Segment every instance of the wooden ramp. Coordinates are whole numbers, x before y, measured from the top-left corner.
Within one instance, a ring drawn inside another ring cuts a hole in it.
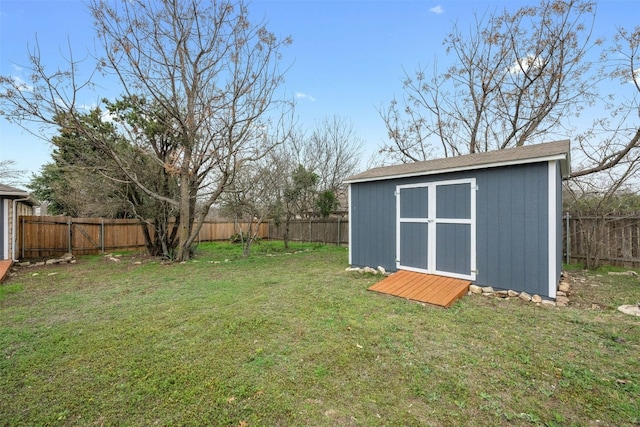
[[[426,303],[447,308],[451,306],[455,301],[467,294],[471,281],[414,272],[404,270],[400,270],[370,287],[369,290],[400,297],[407,299]]]
[[[8,273],[13,263],[13,261],[9,259],[10,260],[0,260],[0,284],[5,278],[5,277]]]

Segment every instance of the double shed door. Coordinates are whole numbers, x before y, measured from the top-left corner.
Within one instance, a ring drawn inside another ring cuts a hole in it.
[[[464,279],[475,280],[476,274],[475,229],[476,191],[475,178],[419,184],[400,185],[396,187],[397,234],[396,261],[396,268]]]

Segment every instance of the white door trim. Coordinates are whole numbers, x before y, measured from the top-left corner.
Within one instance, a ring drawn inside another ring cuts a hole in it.
[[[463,179],[438,181],[426,183],[396,185],[396,267],[399,269],[434,274],[463,279],[475,280],[477,271],[476,258],[476,178],[467,178]],[[464,274],[437,270],[437,251],[436,232],[437,224],[470,224],[470,274]],[[420,223],[428,223],[427,262],[427,269],[403,266],[400,257],[401,242],[400,227],[403,222]],[[436,207],[437,186],[454,185],[457,184],[470,184],[470,218],[437,218]],[[400,194],[402,189],[415,188],[424,188],[428,188],[428,218],[401,218],[400,213]]]

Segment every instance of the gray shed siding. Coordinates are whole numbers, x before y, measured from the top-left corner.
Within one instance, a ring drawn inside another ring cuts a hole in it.
[[[374,267],[381,266],[390,271],[395,271],[396,243],[395,237],[396,231],[396,202],[394,193],[396,181],[381,181],[377,182],[369,182],[350,185],[350,214],[349,223],[351,228],[350,245],[351,265],[363,267],[370,266]]]
[[[548,162],[499,168],[483,173],[477,197],[477,259],[478,273],[476,279],[478,285],[528,292],[534,294],[547,295],[549,271],[548,216]]]
[[[553,273],[559,279],[562,253],[559,249],[556,265],[550,265],[550,259],[556,259],[556,255],[549,256],[549,162],[536,163],[416,177],[375,181],[350,184],[351,198],[351,263],[355,266],[382,266],[389,271],[395,271],[396,226],[395,191],[397,185],[475,178],[478,189],[476,193],[476,284],[503,289],[510,289],[554,297],[549,291],[549,279]],[[557,226],[561,228],[561,180],[559,164],[555,162],[556,180]],[[455,246],[454,242],[446,241],[438,244],[437,251],[443,251],[442,255],[467,250]],[[452,271],[469,267],[464,265],[446,265],[450,262],[443,256],[437,261],[444,263],[444,270]],[[442,194],[443,199],[457,200],[455,191],[448,195]],[[447,232],[465,233],[464,226]],[[452,214],[448,206],[442,206],[447,216]],[[465,209],[465,203],[463,199],[456,208]],[[557,232],[557,245],[561,238]],[[558,271],[550,273],[550,268]]]
[[[8,259],[10,257],[5,253],[7,245],[7,241],[6,243],[4,239],[8,238],[8,231],[4,228],[8,226],[8,221],[6,217],[8,214],[8,212],[5,212],[5,200],[0,196],[0,260]]]

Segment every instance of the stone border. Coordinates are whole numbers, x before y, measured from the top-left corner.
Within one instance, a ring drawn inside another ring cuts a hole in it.
[[[18,262],[14,264],[14,267],[34,267],[48,265],[53,265],[58,264],[69,263],[73,264],[77,262],[77,261],[73,255],[69,253],[63,255],[63,256],[59,258],[51,258],[46,260],[33,262],[29,261]]]
[[[570,289],[570,278],[566,273],[562,273],[556,294],[555,301],[543,298],[538,294],[531,295],[523,291],[522,292],[511,290],[495,290],[491,287],[482,287],[471,284],[468,295],[473,295],[492,296],[507,299],[516,297],[526,302],[531,302],[539,306],[552,307],[564,307],[568,306],[570,302],[568,296]]]
[[[517,297],[526,302],[531,302],[539,306],[554,307],[565,307],[569,305],[568,293],[570,292],[570,279],[568,275],[563,272],[557,289],[555,301],[545,299],[536,294],[531,295],[523,291],[521,292],[510,290],[496,290],[492,287],[482,287],[475,285],[470,285],[468,295],[473,295],[492,296],[507,299]],[[370,267],[358,268],[360,267],[348,267],[344,270],[348,272],[353,272],[388,275],[387,271],[382,267],[378,265],[377,269]]]
[[[374,274],[379,274],[384,276],[388,276],[389,275],[386,271],[382,266],[378,266],[377,269],[370,267],[358,268],[360,267],[347,267],[344,271],[351,272],[367,273]]]

